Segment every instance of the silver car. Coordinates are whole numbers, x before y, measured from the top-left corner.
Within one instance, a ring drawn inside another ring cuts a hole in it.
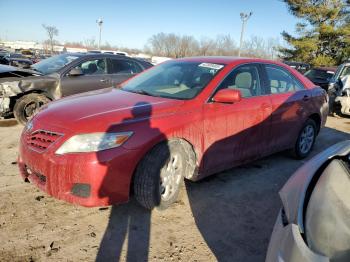
[[[350,140],[334,145],[313,158],[296,171],[280,191],[280,195],[282,202],[282,207],[278,215],[270,241],[267,254],[266,261],[302,262],[301,261],[311,262],[336,261],[334,262],[346,261],[350,261],[350,144]]]

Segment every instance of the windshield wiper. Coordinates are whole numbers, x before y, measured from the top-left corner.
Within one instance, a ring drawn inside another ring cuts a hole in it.
[[[154,94],[147,91],[141,89],[131,90],[121,89],[123,90],[139,94],[143,95],[154,96],[158,96]]]

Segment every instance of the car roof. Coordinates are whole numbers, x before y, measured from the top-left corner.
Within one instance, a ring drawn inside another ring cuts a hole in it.
[[[286,65],[278,61],[264,59],[256,58],[235,57],[229,56],[204,56],[200,57],[195,57],[181,58],[176,60],[187,61],[195,62],[212,63],[224,64],[241,63],[270,63],[278,65],[285,66]],[[173,60],[168,60],[171,61]]]
[[[107,53],[92,53],[86,52],[88,53],[67,53],[65,54],[74,56],[83,57],[98,57],[96,58],[101,57],[115,57],[126,58],[133,59],[130,57],[128,57],[124,55],[113,54]]]

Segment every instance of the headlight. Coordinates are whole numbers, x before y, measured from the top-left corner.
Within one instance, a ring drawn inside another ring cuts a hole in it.
[[[104,150],[121,146],[125,142],[127,141],[129,137],[134,133],[132,132],[122,132],[120,133],[98,133],[84,134],[76,135],[70,138],[65,142],[63,144],[56,152],[56,154],[76,153],[89,152],[94,152]]]

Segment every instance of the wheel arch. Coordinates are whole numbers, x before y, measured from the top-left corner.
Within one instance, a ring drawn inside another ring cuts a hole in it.
[[[129,187],[129,196],[132,196],[134,192],[133,191],[133,187],[135,174],[140,163],[148,153],[150,153],[157,145],[168,142],[175,141],[179,142],[187,152],[190,157],[191,164],[193,172],[189,172],[192,170],[187,170],[185,175],[183,176],[187,179],[191,180],[195,180],[195,179],[198,169],[197,160],[198,162],[198,152],[194,146],[188,139],[182,137],[178,137],[174,137],[166,138],[166,137],[157,140],[149,146],[138,160],[138,161],[133,170],[133,171]]]
[[[18,94],[15,96],[10,97],[10,109],[12,113],[15,105],[17,101],[18,100],[22,97],[26,95],[33,94],[39,94],[43,95],[51,101],[55,100],[48,94],[48,93],[43,90],[39,90],[35,89],[36,90],[29,90],[25,92]]]
[[[317,130],[317,135],[320,131],[321,125],[321,118],[319,114],[315,113],[313,115],[312,113],[309,117],[309,119],[311,119],[315,121]]]

